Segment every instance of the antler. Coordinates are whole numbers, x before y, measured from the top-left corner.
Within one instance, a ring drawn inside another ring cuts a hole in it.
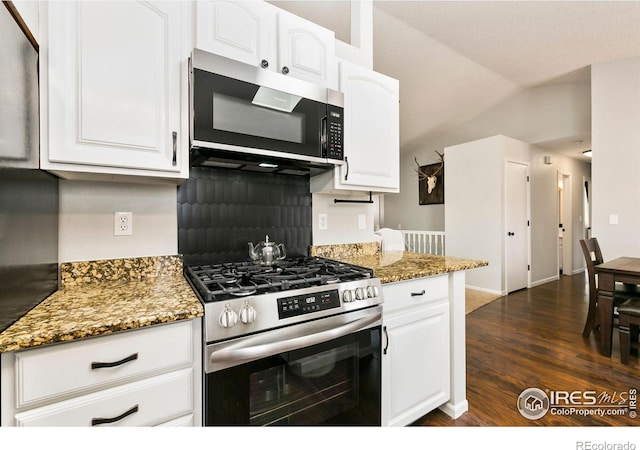
[[[414,169],[418,175],[419,180],[426,180],[428,177],[428,175],[422,171],[420,164],[418,162],[416,157],[414,155],[414,159],[417,166],[417,169]]]
[[[444,153],[440,153],[436,151],[435,150],[436,153],[439,157],[441,162],[440,163],[440,167],[431,175],[429,175],[422,171],[420,164],[418,162],[416,157],[414,155],[414,160],[417,166],[417,169],[413,169],[418,173],[419,180],[425,180],[430,176],[435,176],[443,169],[444,163]]]
[[[433,174],[434,177],[436,175],[443,169],[444,165],[444,153],[442,153],[442,154],[436,151],[435,151],[438,155],[441,161],[440,166]]]

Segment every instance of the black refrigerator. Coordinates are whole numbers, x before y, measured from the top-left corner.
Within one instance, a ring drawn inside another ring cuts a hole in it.
[[[0,7],[0,333],[58,289],[59,284],[58,251],[59,182],[57,177],[39,169],[38,47],[12,3],[3,1]]]

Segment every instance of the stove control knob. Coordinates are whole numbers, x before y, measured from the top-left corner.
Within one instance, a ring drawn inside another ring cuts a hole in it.
[[[371,285],[367,287],[367,296],[370,298],[374,298],[379,296],[379,290],[377,286]]]
[[[355,290],[355,296],[357,300],[362,300],[367,298],[365,288],[361,287],[360,287]]]
[[[237,314],[226,305],[224,311],[220,315],[219,320],[219,324],[224,328],[230,328],[234,326],[237,322],[238,318]]]
[[[353,291],[349,290],[345,290],[343,293],[343,301],[346,303],[354,302],[356,299],[354,295]]]
[[[240,309],[239,314],[240,321],[244,324],[249,324],[255,321],[257,314],[255,308],[246,302],[244,306]]]

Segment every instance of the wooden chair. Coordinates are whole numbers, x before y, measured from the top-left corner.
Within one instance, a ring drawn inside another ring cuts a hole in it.
[[[589,288],[589,306],[586,320],[582,335],[587,338],[593,330],[597,329],[599,325],[597,321],[598,317],[597,310],[597,284],[596,277],[597,271],[595,266],[604,262],[600,247],[596,238],[582,239],[579,241],[583,252],[587,268]],[[640,292],[636,290],[636,286],[628,286],[620,285],[620,287],[616,286],[616,291],[614,294],[614,307],[617,307],[627,300],[634,298],[640,298]]]
[[[619,332],[620,348],[621,362],[628,365],[632,347],[638,351],[640,347],[638,339],[640,324],[640,299],[632,299],[626,301],[618,307],[619,321]]]

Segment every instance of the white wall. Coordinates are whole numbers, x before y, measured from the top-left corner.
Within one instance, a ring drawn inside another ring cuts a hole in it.
[[[448,256],[488,260],[488,266],[468,271],[465,281],[469,287],[502,294],[506,292],[504,238],[506,234],[505,227],[505,164],[507,159],[520,162],[528,162],[530,158],[529,144],[501,135],[491,137],[445,148],[445,166],[450,169],[445,178],[445,216],[446,250]]]
[[[640,256],[640,179],[638,172],[640,165],[640,58],[596,64],[592,65],[592,129],[593,167],[592,171],[593,193],[592,216],[593,222],[592,233],[599,241],[605,260],[623,256]],[[610,223],[610,215],[618,215],[618,225]]]
[[[518,93],[450,133],[441,135],[427,142],[418,150],[403,151],[400,164],[401,184],[399,194],[385,195],[385,211],[381,226],[396,228],[400,223],[404,229],[417,229],[442,231],[444,227],[444,207],[435,205],[423,206],[418,205],[418,185],[414,157],[423,165],[437,162],[438,158],[435,152],[442,152],[442,148],[501,134],[532,144],[542,143],[588,133],[591,127],[590,116],[581,111],[589,111],[590,89],[588,81],[578,83],[566,83],[527,89]],[[445,206],[447,202],[447,195],[445,191]],[[445,179],[447,169],[445,165]]]
[[[444,205],[419,205],[419,197],[418,176],[416,172],[417,165],[412,158],[403,157],[400,163],[400,194],[384,194],[384,211],[383,220],[384,226],[390,228],[418,230],[444,231]],[[439,162],[438,156],[433,151],[431,155],[426,155],[417,160],[421,166]],[[447,199],[445,191],[445,204]],[[438,150],[441,154],[443,150]]]
[[[177,198],[174,186],[60,180],[59,262],[177,254]],[[373,196],[375,204],[334,204],[334,198],[351,199],[368,199],[368,194],[363,192],[350,195],[313,194],[312,201],[313,227],[313,245],[344,243],[370,242],[378,240],[374,234],[378,211],[378,196]],[[133,215],[133,236],[113,236],[114,211],[131,211]],[[318,230],[318,216],[321,212],[328,215],[328,230]],[[360,229],[360,214],[365,216],[365,229]]]
[[[374,234],[374,229],[378,208],[378,196],[373,196],[374,204],[335,203],[334,199],[368,200],[368,192],[359,192],[352,195],[312,194],[313,240],[313,245],[319,245],[353,243],[370,242],[378,240]],[[319,214],[327,214],[327,230],[319,230]],[[364,216],[365,228],[360,228],[360,215]]]
[[[177,254],[177,195],[176,186],[79,181],[60,180],[59,255],[59,262],[150,256]],[[131,211],[133,215],[133,236],[114,236],[114,211]]]
[[[553,155],[551,159],[552,164],[544,164],[544,156],[550,154],[543,149],[532,146],[530,163],[531,191],[531,282],[533,286],[558,278],[558,173],[571,175],[571,184],[570,188],[572,201],[572,244],[572,267],[564,269],[564,273],[577,273],[584,269],[584,259],[579,244],[579,239],[584,236],[584,217],[588,212],[583,211],[584,179],[590,177],[591,168],[589,164],[571,158]]]

